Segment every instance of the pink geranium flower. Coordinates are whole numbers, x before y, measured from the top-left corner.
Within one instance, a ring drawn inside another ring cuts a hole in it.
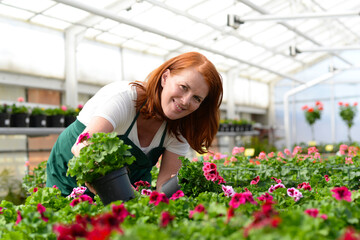
[[[308,209],[304,211],[306,214],[312,217],[316,218],[318,216],[319,212],[319,210],[315,208],[311,208],[313,209]]]
[[[48,222],[49,219],[48,218],[44,216],[44,211],[45,213],[46,209],[41,203],[38,203],[37,208],[37,210],[40,214],[43,221]]]
[[[67,197],[70,198],[76,198],[84,194],[87,188],[83,186],[78,187],[74,188],[73,189],[73,190],[69,196]]]
[[[184,197],[185,196],[182,190],[179,190],[173,194],[170,198],[170,200],[175,200],[181,197]]]
[[[142,195],[145,195],[150,196],[152,192],[150,189],[142,189],[141,192]]]
[[[70,202],[70,206],[74,207],[75,206],[81,202],[87,201],[91,204],[93,204],[93,200],[90,196],[86,195],[82,195],[77,198],[73,199],[71,203]]]
[[[90,138],[89,132],[85,132],[85,133],[80,134],[78,140],[76,144],[78,145],[80,143]]]
[[[330,181],[330,179],[328,175],[324,175],[325,181],[328,181],[326,182]]]
[[[24,102],[24,98],[22,97],[18,97],[17,101],[20,102]]]
[[[15,223],[15,225],[16,225],[20,223],[22,219],[21,213],[18,209],[17,214],[17,219]]]
[[[167,204],[169,204],[169,200],[164,193],[161,193],[154,191],[152,193],[151,191],[150,197],[149,195],[150,199],[149,203],[151,204],[154,204],[156,206],[161,202],[163,202]]]
[[[189,214],[189,218],[193,218],[193,215],[196,213],[202,213],[202,212],[206,213],[206,209],[205,208],[202,204],[198,204],[194,209],[195,210],[190,210]]]
[[[225,196],[228,197],[232,197],[235,193],[235,192],[232,186],[228,186],[222,185],[222,189],[224,193]]]
[[[264,202],[268,201],[272,201],[273,200],[273,196],[272,196],[268,193],[267,192],[256,199],[259,199],[257,200]]]
[[[160,227],[164,228],[165,227],[171,222],[174,220],[175,216],[169,215],[171,214],[167,211],[163,212],[161,214],[160,224]]]
[[[251,185],[255,185],[259,182],[260,178],[259,176],[255,177],[250,183]]]
[[[351,202],[351,191],[349,191],[347,187],[343,186],[344,187],[340,187],[334,188],[330,191],[334,192],[333,197],[340,201],[340,200],[344,200],[350,202]]]

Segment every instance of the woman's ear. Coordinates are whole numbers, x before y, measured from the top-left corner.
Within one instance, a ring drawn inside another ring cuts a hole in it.
[[[163,72],[161,79],[161,86],[164,87],[166,82],[166,81],[170,75],[170,71],[171,70],[167,69]]]

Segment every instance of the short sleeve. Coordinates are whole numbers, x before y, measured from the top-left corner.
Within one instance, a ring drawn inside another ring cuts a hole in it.
[[[188,143],[184,137],[182,136],[179,137],[181,141],[177,140],[177,138],[172,135],[167,139],[167,140],[165,143],[165,147],[167,151],[183,156],[186,156],[190,148],[189,144]]]

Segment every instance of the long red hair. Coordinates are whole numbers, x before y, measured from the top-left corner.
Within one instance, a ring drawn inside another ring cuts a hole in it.
[[[168,122],[168,131],[178,138],[180,133],[194,150],[201,154],[206,153],[212,142],[218,130],[220,115],[220,110],[219,110],[223,95],[222,80],[221,76],[217,71],[214,65],[204,56],[197,52],[189,52],[177,56],[168,60],[150,73],[147,77],[145,82],[140,82],[136,81],[131,83],[144,91],[144,94],[139,94],[136,103],[136,108],[142,112],[146,118],[156,117],[156,115],[160,116]],[[172,120],[168,119],[163,113],[161,105],[161,94],[162,90],[161,81],[161,77],[165,70],[169,69],[172,75],[175,75],[187,68],[194,68],[202,75],[209,87],[209,93],[196,111],[180,119]],[[146,102],[142,109],[141,107]]]

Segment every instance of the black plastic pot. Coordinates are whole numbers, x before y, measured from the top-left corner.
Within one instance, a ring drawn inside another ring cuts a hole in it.
[[[30,115],[30,127],[46,127],[46,117],[47,119],[46,115]]]
[[[8,113],[0,113],[0,127],[10,127],[10,114]]]
[[[71,124],[76,120],[76,116],[65,116],[64,128],[65,127],[67,127]]]
[[[18,113],[14,114],[11,114],[10,119],[10,126],[13,127],[29,127],[29,114],[25,113]]]
[[[93,182],[91,184],[94,188],[105,206],[108,204],[115,201],[121,200],[125,202],[134,198],[134,190],[131,184],[128,174],[127,168],[123,167],[104,176],[97,179]]]
[[[64,127],[64,115],[53,115],[51,116],[47,116],[47,127]]]
[[[178,184],[179,182],[178,176],[177,175],[173,177],[165,183],[163,185],[161,189],[161,192],[165,193],[165,195],[169,198],[175,193],[179,190],[180,190],[181,186]]]

